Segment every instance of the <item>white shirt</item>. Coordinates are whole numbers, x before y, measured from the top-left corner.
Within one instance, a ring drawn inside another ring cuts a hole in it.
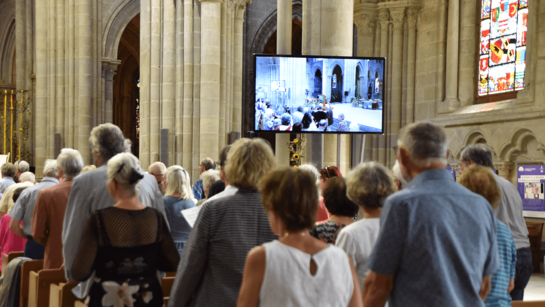
[[[216,200],[222,198],[234,195],[238,190],[238,188],[228,185],[227,185],[223,191],[217,194],[206,200],[203,204],[203,205],[212,200]]]
[[[343,228],[337,237],[336,245],[344,250],[352,260],[354,264],[357,273],[360,286],[363,290],[363,281],[370,271],[367,263],[378,237],[380,228],[380,218],[373,218],[371,219],[363,219],[353,223]]]

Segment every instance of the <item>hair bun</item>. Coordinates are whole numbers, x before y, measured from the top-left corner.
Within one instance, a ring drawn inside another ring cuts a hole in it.
[[[135,169],[133,167],[131,173],[129,180],[129,184],[133,185],[134,184],[135,184],[140,180],[144,178],[144,175]]]

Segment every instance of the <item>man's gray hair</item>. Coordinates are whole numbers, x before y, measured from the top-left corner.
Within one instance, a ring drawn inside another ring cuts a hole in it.
[[[53,159],[47,159],[45,162],[44,168],[43,171],[43,175],[46,177],[55,177],[55,179],[58,175],[57,168],[57,161]]]
[[[75,176],[79,175],[84,166],[84,163],[81,154],[76,150],[69,148],[63,148],[61,152],[57,159],[57,164],[62,170],[66,176]]]
[[[461,155],[461,159],[463,162],[467,162],[470,160],[474,162],[475,164],[495,169],[493,162],[493,156],[492,152],[486,145],[482,144],[473,144],[467,146],[462,150]]]
[[[35,174],[34,174],[30,172],[25,172],[20,176],[19,181],[22,182],[26,182],[26,181],[34,183],[36,182],[35,179]]]
[[[434,162],[438,162],[447,165],[447,136],[443,128],[430,122],[418,122],[405,126],[400,132],[398,143],[399,147],[405,147],[408,151],[412,161],[417,165],[421,167],[427,167]]]
[[[153,162],[148,168],[148,173],[155,175],[164,175],[167,169],[165,165],[161,162]]]
[[[23,173],[29,171],[30,167],[29,163],[23,160],[20,160],[15,162],[16,169],[21,173]]]
[[[89,140],[93,151],[97,151],[97,155],[103,162],[107,162],[111,158],[119,153],[130,152],[131,143],[125,139],[122,132],[119,127],[110,123],[105,123],[93,128]]]
[[[4,176],[10,177],[14,177],[16,174],[16,169],[15,165],[9,162],[5,162],[1,167],[1,174]]]
[[[212,169],[215,169],[215,165],[214,161],[210,158],[206,158],[202,160],[202,165],[205,169],[205,171]]]

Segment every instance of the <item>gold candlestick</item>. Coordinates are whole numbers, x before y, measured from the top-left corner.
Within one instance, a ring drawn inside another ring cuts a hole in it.
[[[10,158],[12,163],[13,161],[13,93],[14,91],[12,89],[11,94],[10,101],[11,105],[11,109],[10,107],[11,112],[10,131]]]

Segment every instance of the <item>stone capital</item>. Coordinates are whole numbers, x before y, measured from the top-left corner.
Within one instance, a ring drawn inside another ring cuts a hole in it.
[[[102,77],[106,79],[106,81],[111,82],[113,82],[113,79],[117,72],[117,69],[121,62],[120,60],[116,60],[108,58],[102,58]]]
[[[495,168],[500,172],[508,172],[512,170],[514,165],[512,162],[501,162],[497,163],[494,163]]]
[[[390,10],[390,14],[392,23],[394,26],[394,30],[400,30],[403,28],[403,24],[405,19],[405,8],[393,8],[391,9]]]
[[[410,30],[415,30],[418,19],[418,18],[420,11],[420,7],[410,7],[407,12],[407,17],[408,25]]]
[[[390,19],[390,14],[388,9],[386,8],[382,8],[384,9],[380,9],[379,12],[378,19],[381,24],[388,24]]]
[[[244,21],[244,16],[246,7],[245,3],[244,5],[240,5],[236,4],[234,8],[235,12],[235,17],[237,20],[241,20]]]
[[[374,35],[375,33],[376,24],[377,16],[374,14],[362,14],[360,15],[354,16],[354,21],[358,29],[358,36],[369,35]]]
[[[201,4],[208,3],[223,3],[223,0],[199,0],[199,1]]]

